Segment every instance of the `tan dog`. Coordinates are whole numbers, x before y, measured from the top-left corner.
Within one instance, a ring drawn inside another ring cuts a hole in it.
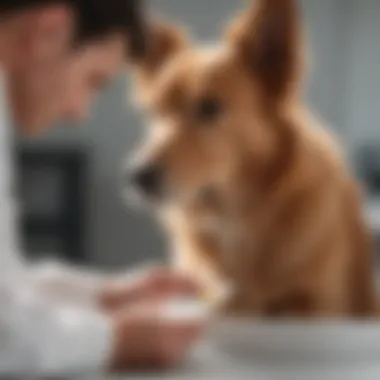
[[[301,98],[302,53],[300,28],[296,6],[292,0],[258,0],[238,21],[220,46],[195,50],[179,31],[161,26],[151,28],[151,45],[146,58],[136,64],[137,84],[140,100],[152,116],[152,123],[147,140],[137,159],[133,181],[143,195],[155,205],[168,230],[174,251],[174,263],[198,277],[215,300],[227,284],[231,293],[218,307],[238,315],[334,317],[339,316],[362,317],[374,315],[375,306],[371,250],[355,183],[332,139],[319,126],[307,112]]]

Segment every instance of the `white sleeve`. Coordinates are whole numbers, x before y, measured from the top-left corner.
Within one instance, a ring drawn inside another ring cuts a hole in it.
[[[111,338],[110,325],[107,319],[99,313],[77,308],[71,308],[48,303],[30,290],[22,289],[17,290],[12,283],[12,289],[0,285],[0,376],[18,375],[32,375],[41,376],[78,374],[82,372],[90,372],[104,369],[109,354]]]
[[[12,145],[9,126],[7,122],[7,112],[4,79],[0,71],[0,378],[8,376],[15,377],[51,375],[65,375],[76,372],[97,370],[106,364],[112,337],[110,332],[111,326],[106,317],[96,311],[80,307],[69,307],[64,303],[45,297],[38,287],[30,283],[31,272],[24,264],[19,252],[16,224],[17,215],[11,193],[14,172],[10,151]]]
[[[115,280],[115,274],[99,273],[88,270],[84,270],[67,265],[62,264],[58,262],[45,262],[30,267],[28,271],[32,286],[43,296],[47,299],[49,299],[89,308],[96,308],[99,304],[99,297],[103,289],[108,282]]]
[[[58,262],[43,262],[32,266],[28,266],[26,271],[32,287],[38,291],[40,295],[50,300],[92,309],[98,308],[100,296],[105,287],[109,285],[118,288],[124,288],[127,284],[137,281],[152,269],[158,265],[154,263],[149,263],[117,272],[97,272],[93,270],[79,268]]]

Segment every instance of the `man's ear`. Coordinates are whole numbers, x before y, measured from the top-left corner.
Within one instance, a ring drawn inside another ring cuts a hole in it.
[[[301,47],[301,32],[299,16],[297,11],[296,0],[255,0],[247,12],[240,18],[229,32],[228,37],[239,55],[247,65],[261,86],[267,100],[275,102],[282,102],[296,90],[299,83],[300,72],[302,68]]]

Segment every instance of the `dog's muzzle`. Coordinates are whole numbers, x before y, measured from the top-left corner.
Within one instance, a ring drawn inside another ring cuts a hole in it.
[[[149,197],[155,197],[160,195],[162,191],[162,185],[163,181],[162,170],[158,166],[152,165],[135,168],[128,176],[128,183],[138,190],[143,195]]]

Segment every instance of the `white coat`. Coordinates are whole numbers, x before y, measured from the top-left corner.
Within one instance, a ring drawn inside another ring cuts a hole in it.
[[[48,264],[36,267],[28,265],[18,249],[18,239],[15,221],[17,217],[16,206],[11,193],[14,172],[12,158],[12,131],[7,103],[5,76],[0,74],[0,377],[7,375],[26,375],[31,376],[58,375],[100,370],[107,365],[112,337],[110,323],[96,308],[95,295],[104,280],[101,276],[85,274],[63,266]]]

